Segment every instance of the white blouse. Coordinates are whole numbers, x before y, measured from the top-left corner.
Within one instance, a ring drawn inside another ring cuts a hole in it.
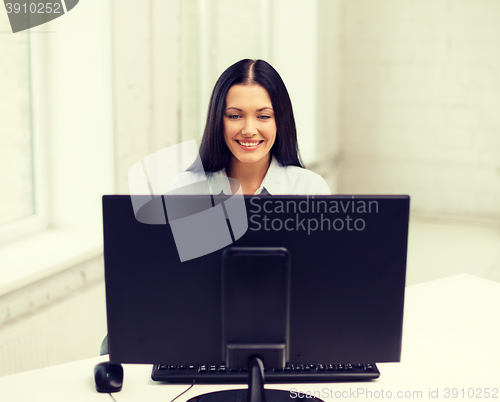
[[[273,157],[268,170],[260,186],[254,194],[285,195],[330,195],[331,193],[329,186],[321,176],[309,170],[295,166],[283,166]],[[186,172],[182,173],[175,178],[171,186],[170,194],[219,194],[222,192],[227,195],[232,195],[230,184],[225,169],[219,171],[206,173],[206,180],[202,173]]]

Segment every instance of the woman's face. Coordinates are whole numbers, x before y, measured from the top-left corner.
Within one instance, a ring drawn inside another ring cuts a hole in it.
[[[269,153],[276,137],[277,128],[271,101],[268,92],[261,85],[247,85],[239,84],[231,87],[228,92],[226,98],[226,106],[224,114],[224,137],[227,145],[235,158],[244,163],[254,163],[262,160],[269,161]]]

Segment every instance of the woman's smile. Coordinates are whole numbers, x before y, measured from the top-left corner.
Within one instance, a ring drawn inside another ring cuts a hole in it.
[[[263,140],[259,141],[252,141],[236,140],[236,141],[240,146],[243,150],[248,151],[253,151],[259,148],[259,147],[263,142]]]

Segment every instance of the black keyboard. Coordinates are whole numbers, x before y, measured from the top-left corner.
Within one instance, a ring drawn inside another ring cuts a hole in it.
[[[374,379],[379,377],[380,373],[376,365],[372,364],[331,364],[325,365],[321,364],[313,365],[288,365],[282,369],[264,369],[265,383],[291,383],[312,382],[317,383],[341,381],[366,380]],[[224,366],[182,366],[154,365],[152,373],[152,380],[173,383],[192,383],[194,379],[196,383],[248,383],[248,373],[247,369],[229,369]]]

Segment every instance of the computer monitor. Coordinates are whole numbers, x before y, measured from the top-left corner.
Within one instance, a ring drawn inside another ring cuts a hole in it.
[[[287,250],[289,261],[289,302],[286,362],[296,365],[324,362],[396,362],[400,360],[402,332],[409,212],[409,196],[243,196],[243,209],[230,205],[231,200],[209,196],[209,205],[205,196],[179,196],[158,197],[148,203],[146,198],[138,205],[145,205],[142,216],[133,207],[130,196],[103,196],[104,249],[109,351],[111,363],[131,363],[181,365],[215,365],[228,364],[223,325],[223,287],[222,266],[230,248]],[[182,228],[190,217],[187,211],[195,205],[204,205],[206,214],[218,208],[226,219],[215,224],[214,228]],[[187,206],[183,213],[169,215],[168,208],[172,206]],[[157,211],[166,212],[164,222],[150,220]],[[213,240],[226,236],[219,228],[228,227],[228,237],[224,240]],[[156,204],[156,212],[150,208]]]

